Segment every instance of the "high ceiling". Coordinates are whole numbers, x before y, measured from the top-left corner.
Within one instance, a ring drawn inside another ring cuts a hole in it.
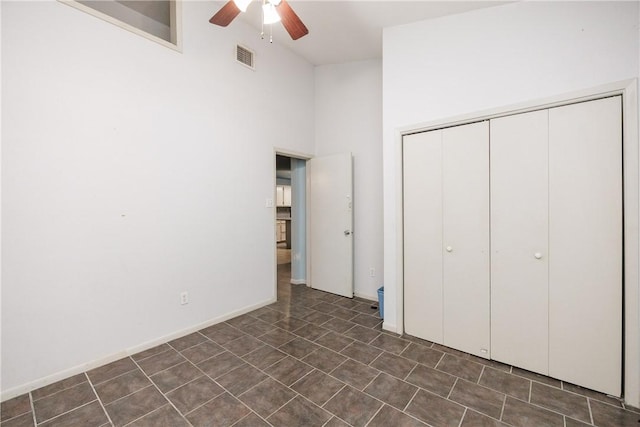
[[[354,0],[346,1],[324,0],[290,0],[290,4],[309,30],[309,35],[293,42],[280,23],[273,25],[273,41],[282,44],[315,65],[322,65],[378,58],[382,58],[382,28],[414,22],[508,3],[504,1],[458,1],[454,0],[444,1],[396,1],[392,0],[382,1]],[[256,28],[256,33],[260,33],[261,14],[260,1],[253,1],[246,13],[241,13],[240,18]],[[225,1],[216,2],[216,7],[212,9],[214,13],[225,4]],[[269,28],[265,27],[267,35],[264,42],[268,42]]]

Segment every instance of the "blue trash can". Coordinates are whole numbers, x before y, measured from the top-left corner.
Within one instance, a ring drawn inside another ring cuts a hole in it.
[[[378,295],[379,310],[379,314],[382,319],[384,319],[384,287],[380,287],[377,291]]]

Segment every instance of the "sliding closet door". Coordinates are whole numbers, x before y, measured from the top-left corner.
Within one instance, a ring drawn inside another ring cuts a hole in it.
[[[444,284],[443,289],[444,310],[443,315],[443,344],[482,357],[489,357],[490,334],[489,259],[489,124],[485,121],[472,124],[444,129],[442,135],[443,190],[442,195],[443,217],[443,244],[444,248],[443,269]]]
[[[553,252],[549,268],[550,288],[549,322],[550,326],[549,375],[580,385],[617,396],[621,395],[622,281],[622,148],[621,97],[613,97],[604,99],[549,109],[549,140],[550,218],[549,245]]]
[[[491,120],[491,342],[492,358],[513,365],[544,374],[548,373],[548,267],[549,263],[548,228],[548,111],[544,110],[500,118]]]
[[[442,131],[437,130],[403,137],[404,239],[404,317],[406,333],[411,335],[442,344],[443,289],[442,276]]]

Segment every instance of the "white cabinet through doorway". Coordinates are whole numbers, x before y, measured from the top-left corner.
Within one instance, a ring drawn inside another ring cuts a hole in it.
[[[276,207],[291,207],[291,186],[287,185],[277,185],[276,188]]]

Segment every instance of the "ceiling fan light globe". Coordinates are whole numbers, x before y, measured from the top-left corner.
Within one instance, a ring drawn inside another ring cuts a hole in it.
[[[264,24],[272,24],[277,22],[281,20],[280,16],[276,10],[274,4],[267,2],[263,4],[263,14]]]
[[[247,9],[252,0],[233,0],[236,5],[242,12],[246,12]]]
[[[270,0],[270,4],[271,3],[276,7],[280,4],[282,0]]]

